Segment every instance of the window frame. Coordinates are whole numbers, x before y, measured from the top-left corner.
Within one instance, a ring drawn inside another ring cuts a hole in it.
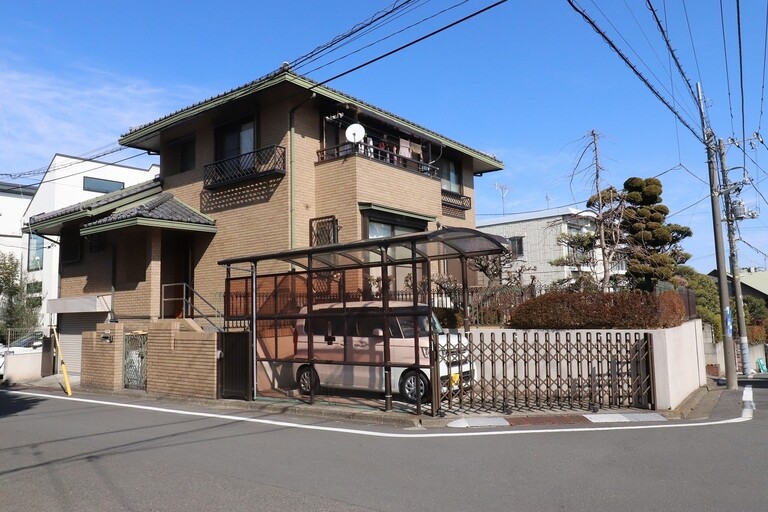
[[[42,270],[44,262],[45,239],[39,235],[35,234],[31,234],[28,241],[27,254],[27,272]],[[39,263],[33,266],[32,261]],[[34,250],[33,247],[33,242],[34,244]]]
[[[246,117],[220,126],[215,129],[214,138],[214,157],[215,161],[220,161],[244,155],[256,151],[258,144],[258,124],[255,117]],[[242,140],[244,129],[247,125],[251,125],[252,134],[251,147],[246,153],[244,151]],[[236,149],[234,149],[234,139],[236,139]],[[231,136],[232,140],[228,141]]]
[[[507,238],[510,245],[510,252],[514,253],[516,258],[521,258],[525,256],[524,249],[524,236],[511,236]]]
[[[100,193],[109,193],[124,189],[125,187],[125,183],[119,181],[89,176],[83,176],[83,190],[86,191]],[[106,186],[99,187],[96,185],[104,185]]]
[[[450,158],[441,158],[436,163],[440,171],[441,189],[447,191],[452,192],[457,194],[461,194],[463,190],[463,186],[462,179],[463,173],[460,161]]]

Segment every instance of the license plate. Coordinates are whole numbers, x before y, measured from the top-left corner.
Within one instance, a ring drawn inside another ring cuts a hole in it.
[[[452,373],[450,377],[451,385],[454,386],[459,384],[460,380],[461,377],[459,373]]]

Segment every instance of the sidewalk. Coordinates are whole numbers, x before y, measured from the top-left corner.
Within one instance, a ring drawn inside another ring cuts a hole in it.
[[[418,417],[408,406],[396,407],[394,411],[387,412],[374,405],[346,405],[320,400],[313,405],[288,398],[262,398],[251,402],[239,400],[222,399],[218,400],[148,395],[142,391],[130,390],[106,391],[81,388],[79,376],[70,376],[70,386],[74,396],[129,397],[172,404],[191,404],[216,409],[235,409],[260,412],[271,415],[290,415],[336,421],[351,421],[360,423],[386,425],[405,428],[412,427],[437,428],[556,426],[641,422],[662,422],[670,420],[703,420],[709,418],[716,406],[725,388],[714,381],[692,393],[677,409],[670,411],[656,411],[622,408],[602,409],[595,413],[574,409],[536,410],[515,411],[509,414],[485,413],[448,412],[444,417],[430,417],[427,412]],[[15,390],[41,390],[65,393],[64,375],[58,374],[37,379],[21,382],[5,388]],[[739,385],[749,384],[746,379]]]

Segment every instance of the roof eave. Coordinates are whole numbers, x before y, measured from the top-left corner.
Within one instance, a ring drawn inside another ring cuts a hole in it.
[[[157,139],[162,130],[203,114],[223,104],[274,86],[282,82],[286,82],[316,93],[334,101],[352,104],[366,113],[375,116],[392,124],[417,133],[433,141],[473,157],[475,174],[503,170],[503,163],[492,156],[459,143],[430,130],[340,92],[336,91],[292,73],[281,73],[271,77],[257,81],[189,107],[123,135],[119,140],[120,145],[147,150],[158,150]],[[146,143],[151,140],[155,142]]]
[[[131,227],[149,227],[172,230],[211,233],[215,234],[217,230],[216,226],[182,222],[142,218],[132,218],[98,225],[80,229],[80,235],[85,236],[93,234],[124,229]]]

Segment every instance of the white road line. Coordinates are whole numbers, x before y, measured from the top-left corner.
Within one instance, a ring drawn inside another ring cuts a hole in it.
[[[366,436],[373,437],[406,439],[429,438],[472,437],[553,433],[592,432],[670,428],[689,428],[739,423],[751,420],[751,414],[747,418],[743,413],[741,417],[723,420],[695,423],[684,423],[641,425],[629,425],[609,427],[588,427],[550,428],[530,430],[516,430],[508,429],[493,431],[452,432],[428,433],[396,433],[376,432],[357,429],[311,425],[257,418],[251,418],[229,415],[179,410],[157,407],[72,397],[17,391],[0,391],[11,394],[61,400],[65,400],[91,404],[135,409],[186,416],[252,423],[290,428]]]
[[[746,420],[751,420],[753,417],[755,406],[753,399],[753,391],[751,385],[747,385],[744,389],[742,397],[743,406],[742,413],[742,417]]]

